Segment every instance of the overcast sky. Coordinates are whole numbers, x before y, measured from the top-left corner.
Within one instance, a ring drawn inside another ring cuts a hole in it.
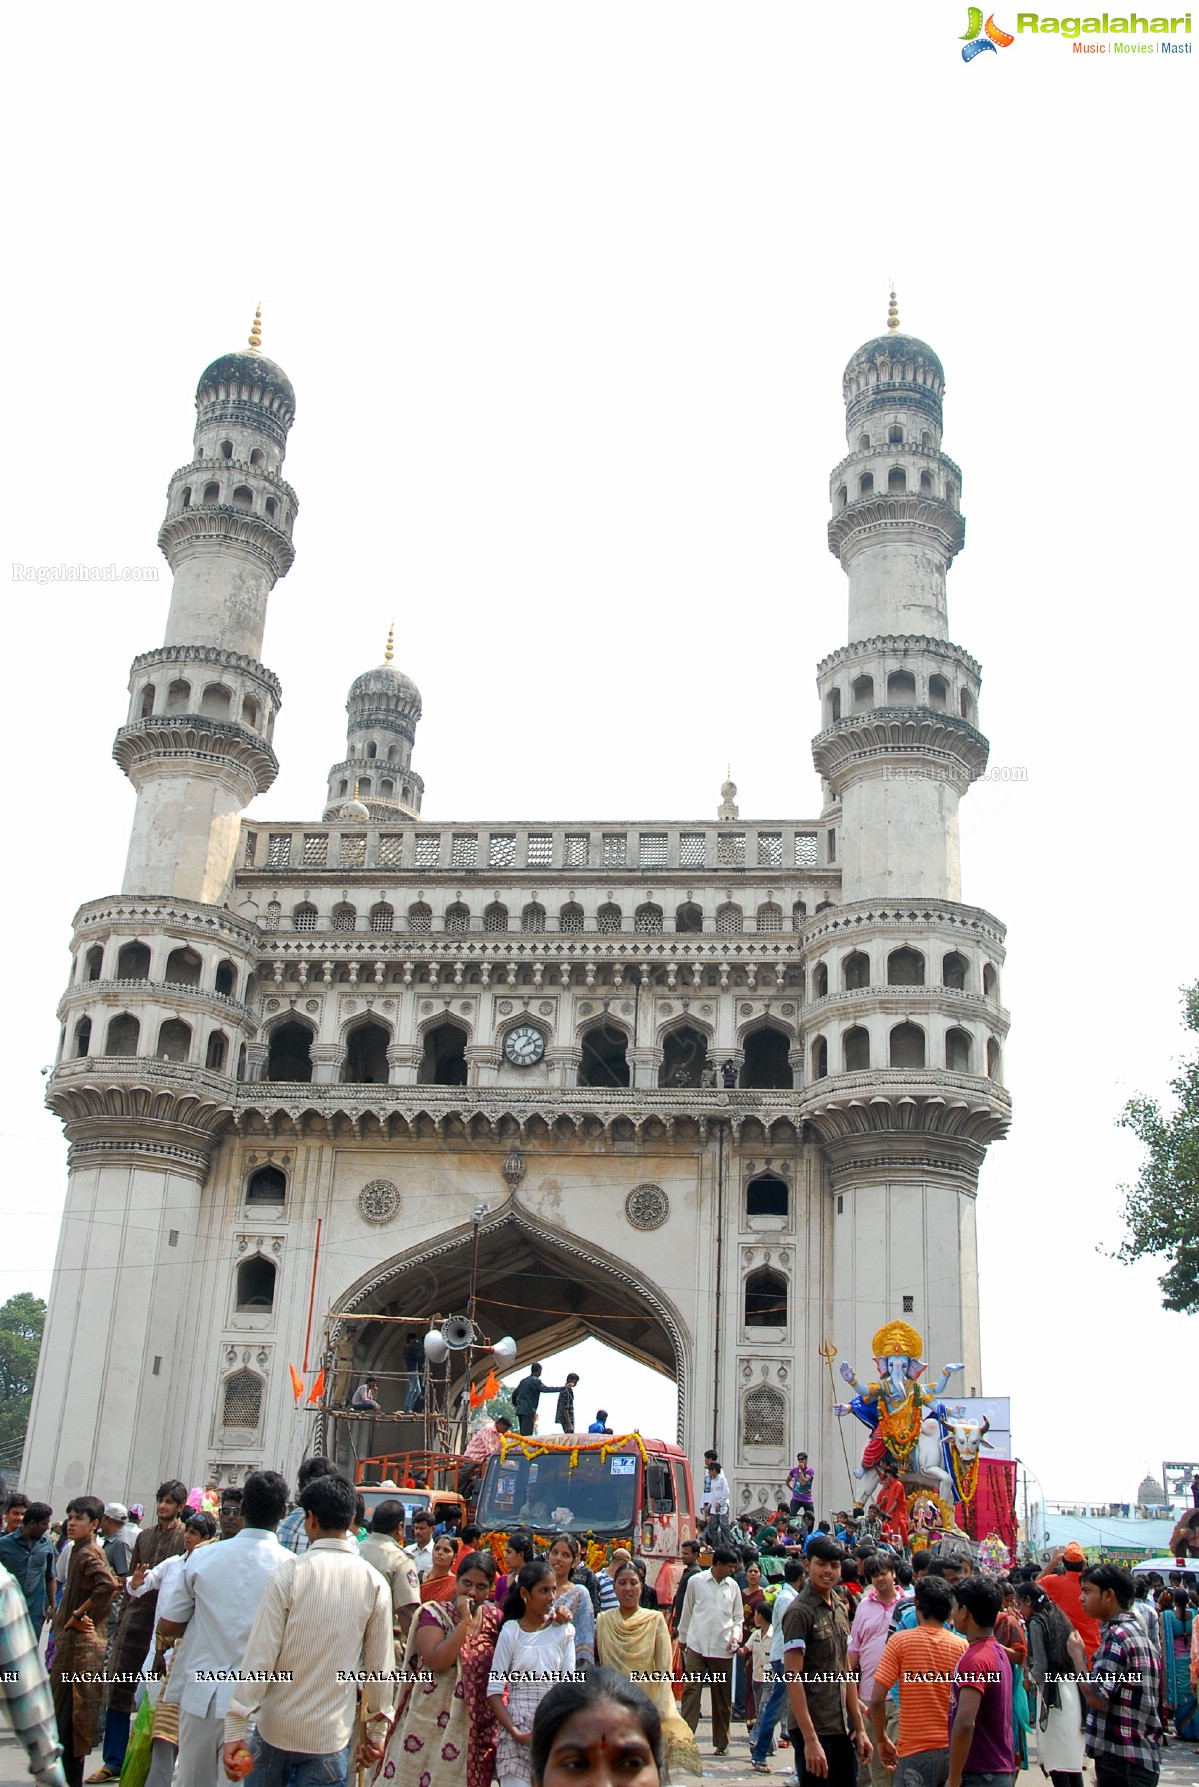
[[[3,1294],[48,1288],[64,1186],[65,1145],[41,1102],[74,907],[120,887],[133,794],[109,758],[132,656],[161,642],[170,576],[154,545],[170,473],[190,458],[197,374],[215,354],[242,344],[261,296],[265,346],[299,394],[285,472],[300,494],[296,567],[272,598],[263,657],[284,681],[279,778],[261,813],[318,818],[329,764],[344,754],[344,693],[397,622],[397,658],[425,699],[415,754],[430,818],[712,817],[730,759],[744,818],[816,815],[814,664],[846,639],[845,579],[825,542],[829,471],[845,452],[841,370],[858,343],[883,330],[892,274],[905,329],[931,342],[946,366],[945,449],[963,467],[967,545],[949,577],[950,635],[984,663],[980,719],[996,765],[1025,769],[1027,781],[975,787],[962,808],[963,893],[1009,925],[1011,1139],[991,1150],[980,1189],[985,1392],[1012,1396],[1014,1443],[1052,1497],[1125,1497],[1165,1458],[1199,1458],[1194,1378],[1199,1323],[1161,1312],[1154,1268],[1117,1265],[1119,1185],[1136,1174],[1137,1147],[1114,1123],[1134,1090],[1162,1093],[1184,1047],[1178,987],[1195,977],[1195,608],[1190,431],[1194,425],[1193,56],[1083,56],[1045,36],[961,63],[966,7],[951,0],[845,5],[553,4],[28,10],[10,20],[6,562],[160,565],[151,584],[12,583],[6,676],[10,760]],[[637,1373],[624,1375],[627,1408],[655,1407]]]

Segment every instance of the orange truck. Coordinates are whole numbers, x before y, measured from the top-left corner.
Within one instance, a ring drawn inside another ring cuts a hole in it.
[[[696,1537],[697,1523],[690,1463],[676,1443],[635,1434],[605,1435],[585,1433],[547,1437],[511,1435],[483,1464],[473,1517],[485,1534],[524,1528],[544,1542],[562,1530],[576,1535],[583,1544],[598,1543],[607,1553],[620,1544],[645,1561],[647,1578],[662,1605],[669,1606],[682,1571],[681,1542]]]

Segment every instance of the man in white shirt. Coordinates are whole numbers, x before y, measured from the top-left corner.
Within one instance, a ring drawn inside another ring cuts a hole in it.
[[[309,1546],[303,1556],[287,1555],[266,1588],[242,1658],[241,1676],[225,1717],[223,1763],[229,1780],[241,1780],[249,1757],[256,1787],[287,1787],[294,1770],[296,1787],[345,1787],[356,1716],[356,1682],[362,1674],[365,1733],[356,1750],[361,1764],[380,1759],[395,1695],[391,1595],[385,1580],[362,1556],[351,1532],[357,1496],[353,1486],[338,1475],[312,1481],[302,1493]],[[256,1727],[246,1747],[247,1722],[256,1715]]]
[[[435,1535],[432,1514],[426,1509],[422,1509],[413,1514],[414,1543],[408,1549],[419,1578],[423,1578],[431,1568],[433,1557],[433,1547]]]
[[[218,1787],[225,1715],[236,1690],[236,1673],[267,1582],[290,1554],[278,1541],[274,1531],[287,1505],[288,1487],[279,1472],[252,1472],[245,1482],[242,1505],[245,1522],[240,1532],[219,1544],[200,1547],[186,1560],[161,1598],[157,1611],[158,1629],[165,1637],[178,1636],[168,1691],[171,1700],[179,1705],[179,1745],[176,1787]],[[212,1680],[218,1672],[226,1672],[231,1680]]]
[[[713,1741],[717,1757],[726,1754],[730,1735],[732,1658],[742,1641],[744,1612],[741,1591],[733,1577],[741,1562],[737,1552],[724,1546],[714,1549],[711,1569],[698,1572],[687,1583],[677,1634],[684,1653],[684,1690],[680,1713],[694,1733],[701,1715],[703,1686],[710,1686]]]
[[[705,1454],[705,1475],[699,1504],[701,1517],[705,1518],[707,1535],[714,1542],[732,1535],[720,1533],[719,1526],[727,1520],[731,1496],[730,1486],[714,1451]]]

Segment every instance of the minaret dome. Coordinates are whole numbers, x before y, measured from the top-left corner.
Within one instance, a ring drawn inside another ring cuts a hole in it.
[[[349,797],[360,799],[374,818],[418,815],[425,785],[410,767],[416,728],[422,713],[421,695],[415,683],[394,665],[394,625],[389,631],[383,662],[362,673],[351,685],[346,705],[348,719],[346,758],[332,766],[329,774],[326,819],[336,817]]]

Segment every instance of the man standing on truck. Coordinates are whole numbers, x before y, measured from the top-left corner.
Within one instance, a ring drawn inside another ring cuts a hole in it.
[[[533,1363],[526,1377],[519,1381],[512,1393],[512,1403],[518,1419],[520,1435],[529,1436],[534,1433],[539,1401],[542,1395],[561,1393],[567,1386],[547,1386],[542,1381],[543,1364]]]
[[[575,1429],[575,1413],[574,1390],[579,1381],[579,1374],[571,1372],[567,1375],[565,1387],[559,1392],[555,1415],[556,1421],[563,1433],[573,1433]]]

